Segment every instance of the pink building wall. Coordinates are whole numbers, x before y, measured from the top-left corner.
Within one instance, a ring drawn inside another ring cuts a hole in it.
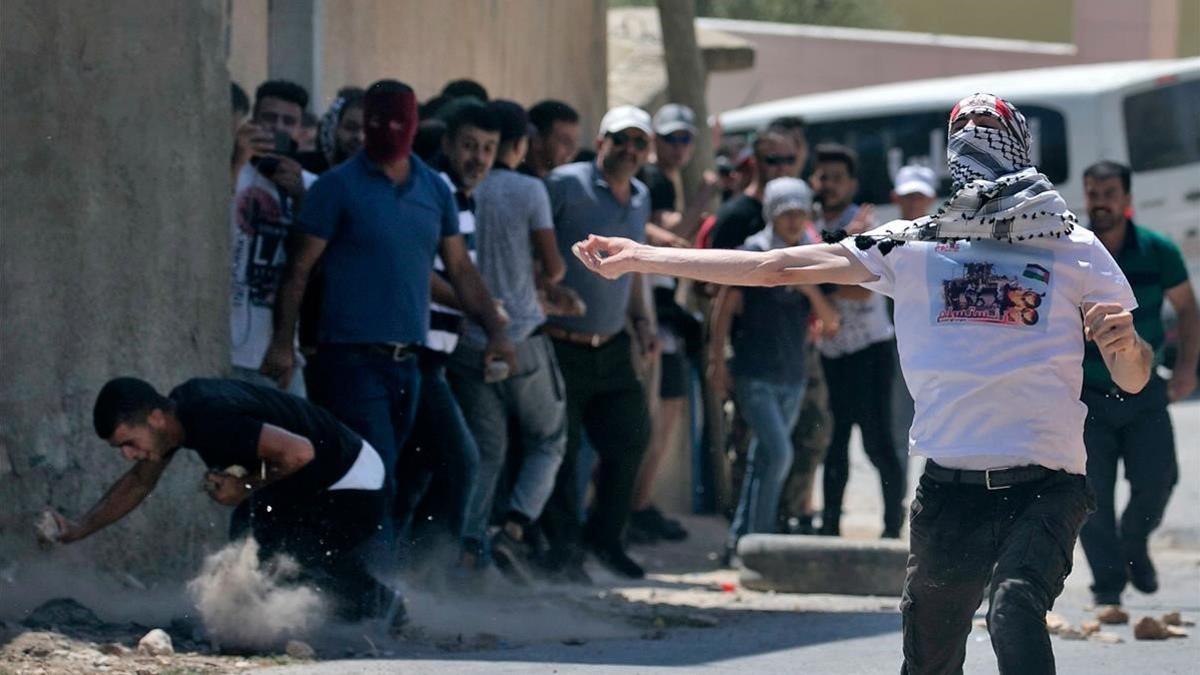
[[[1067,44],[826,27],[700,19],[701,25],[731,33],[752,43],[756,49],[755,67],[742,71],[712,73],[709,78],[708,103],[710,112],[717,113],[756,103],[805,94],[893,82],[1004,70],[1015,70],[1086,63],[1174,57],[1177,53],[1179,16],[1177,0],[1150,0],[1144,3],[1121,0],[1075,0],[1075,43]]]

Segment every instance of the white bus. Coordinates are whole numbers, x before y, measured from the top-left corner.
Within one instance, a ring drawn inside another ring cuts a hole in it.
[[[980,91],[998,94],[1019,106],[1030,122],[1036,164],[1058,188],[1071,209],[1087,222],[1083,206],[1082,172],[1093,163],[1106,158],[1132,166],[1135,222],[1170,236],[1183,251],[1192,279],[1200,278],[1200,58],[1047,68],[913,81],[790,98],[723,113],[719,118],[726,135],[744,140],[779,116],[798,115],[804,119],[810,148],[821,142],[839,142],[857,150],[859,157],[860,202],[876,203],[880,223],[898,216],[889,202],[893,174],[906,162],[931,166],[942,179],[943,197],[950,185],[945,159],[946,120],[951,106],[962,97]]]

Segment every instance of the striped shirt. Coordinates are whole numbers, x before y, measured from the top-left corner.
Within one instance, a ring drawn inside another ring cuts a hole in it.
[[[454,352],[462,332],[464,317],[463,313],[459,310],[430,301],[430,328],[424,346],[433,351],[448,354]],[[461,192],[447,173],[441,172],[441,177],[453,191],[458,210],[459,233],[463,236],[472,262],[476,262],[476,246],[475,203],[472,197]],[[434,272],[445,277],[445,266],[439,254],[434,261]]]

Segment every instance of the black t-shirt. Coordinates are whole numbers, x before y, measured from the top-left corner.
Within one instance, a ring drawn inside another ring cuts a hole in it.
[[[331,168],[327,158],[323,151],[319,150],[303,152],[297,154],[296,158],[304,170],[319,176]]]
[[[327,411],[299,398],[268,387],[235,380],[196,378],[179,385],[168,395],[176,404],[175,413],[183,426],[185,435],[183,446],[195,450],[209,469],[222,470],[237,464],[254,473],[259,469],[258,443],[263,424],[271,424],[308,439],[314,447],[314,459],[301,469],[267,488],[275,492],[297,495],[314,494],[334,484],[350,470],[362,448],[362,439]]]
[[[767,225],[762,213],[763,203],[756,199],[742,194],[722,205],[718,212],[711,239],[711,248],[733,249],[741,246],[747,238],[763,229]]]
[[[673,183],[656,165],[648,164],[642,167],[637,176],[648,188],[650,197],[651,211],[676,211],[676,191]]]

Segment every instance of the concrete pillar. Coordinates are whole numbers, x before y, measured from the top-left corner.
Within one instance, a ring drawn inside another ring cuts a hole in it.
[[[139,375],[165,391],[190,376],[221,374],[228,364],[229,208],[229,78],[225,63],[224,0],[148,3],[132,0],[83,3],[60,0],[5,0],[0,6],[0,143],[5,150],[0,175],[0,505],[0,564],[6,564],[33,548],[32,517],[48,503],[78,517],[129,465],[92,432],[91,411],[96,391],[114,375]],[[154,494],[124,522],[66,551],[43,555],[86,561],[88,567],[115,567],[148,576],[193,570],[204,548],[223,536],[225,515],[200,493],[200,463],[184,452],[167,471]]]

